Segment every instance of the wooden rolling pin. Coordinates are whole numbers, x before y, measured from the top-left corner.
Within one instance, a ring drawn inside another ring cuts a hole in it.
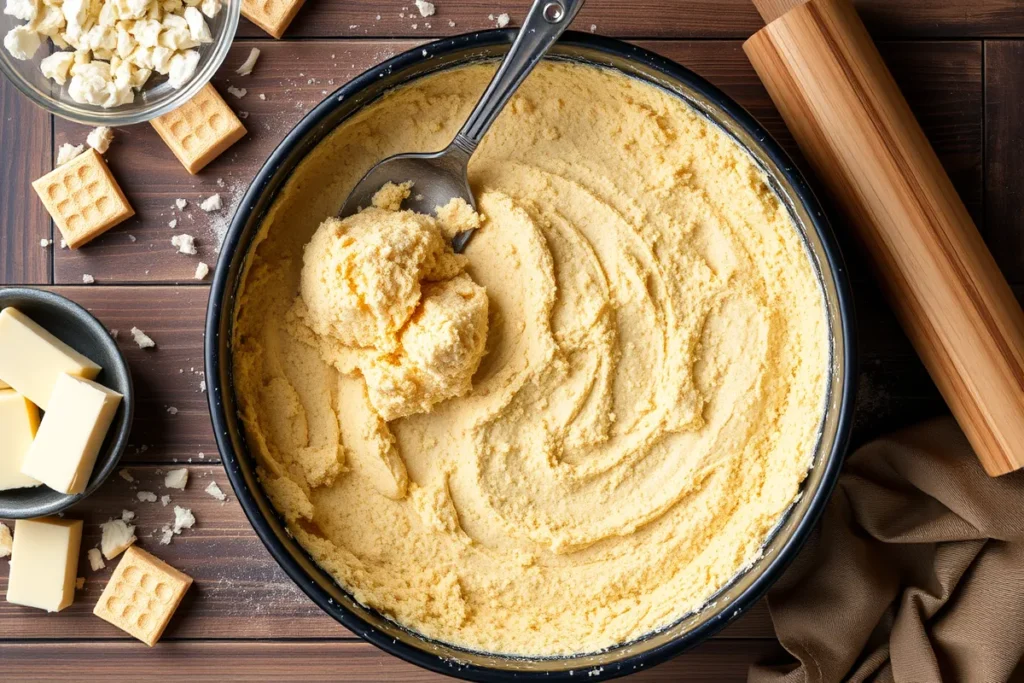
[[[876,267],[890,304],[989,475],[1000,475],[1024,466],[1024,313],[849,0],[753,0],[768,25],[745,42],[744,49],[807,159],[845,212]]]

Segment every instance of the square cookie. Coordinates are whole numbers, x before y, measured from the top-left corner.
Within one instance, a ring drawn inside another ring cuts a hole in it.
[[[280,39],[291,22],[303,4],[304,0],[242,0],[241,14],[275,38]]]
[[[104,590],[94,610],[95,615],[116,626],[150,646],[154,645],[159,639],[192,582],[191,578],[134,545],[127,549]]]
[[[75,249],[135,214],[99,152],[90,149],[33,182],[33,186],[61,233],[69,248]]]
[[[247,131],[241,122],[212,85],[208,84],[190,100],[178,108],[151,121],[153,127],[190,174],[195,174],[245,135]]]

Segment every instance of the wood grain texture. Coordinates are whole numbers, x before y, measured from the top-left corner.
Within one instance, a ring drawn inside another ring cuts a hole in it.
[[[377,680],[399,683],[423,683],[451,679],[418,668],[363,642],[280,642],[209,641],[205,642],[165,642],[150,651],[140,644],[123,642],[46,644],[38,643],[0,643],[0,661],[4,661],[4,673],[19,681],[66,679],[80,681],[120,679],[132,670],[148,677],[169,676],[174,680],[222,682],[254,680],[363,682]],[[710,641],[673,660],[648,670],[640,670],[628,679],[632,683],[716,683],[745,680],[747,670],[752,663],[777,661],[783,651],[774,641],[745,640],[741,641]],[[587,671],[580,671],[580,680],[587,680]]]
[[[129,639],[128,635],[91,613],[118,560],[108,562],[105,569],[92,573],[84,551],[99,544],[100,523],[119,516],[124,509],[135,511],[139,546],[194,578],[194,583],[165,633],[164,640],[213,638],[352,638],[356,637],[320,610],[278,567],[249,524],[220,465],[186,464],[191,476],[184,492],[163,487],[164,474],[177,466],[138,465],[125,467],[135,481],[131,483],[115,474],[93,496],[65,513],[68,518],[85,520],[79,575],[86,578],[85,589],[77,592],[75,602],[58,616],[0,601],[0,622],[4,634],[16,634],[22,640],[62,638],[87,639]],[[725,639],[770,637],[774,632],[763,600],[718,636]],[[173,522],[175,504],[191,509],[197,521],[193,529],[184,531],[168,545],[159,544],[161,526]],[[172,497],[168,504],[141,502],[137,496],[141,490]],[[203,491],[214,480],[229,497],[223,504]],[[9,562],[0,561],[0,596],[6,592]]]
[[[990,41],[985,43],[985,120],[987,131],[985,153],[985,237],[1002,271],[1013,284],[1024,283],[1024,185],[1024,121],[1019,114],[1024,100],[1024,41]]]
[[[248,135],[197,176],[188,176],[154,131],[142,126],[118,130],[106,158],[138,215],[78,251],[56,250],[56,283],[81,284],[83,274],[91,274],[99,283],[172,282],[199,284],[191,278],[200,259],[214,266],[218,245],[240,198],[263,161],[305,113],[343,83],[386,58],[419,44],[413,41],[321,41],[298,43],[237,41],[215,83],[231,107],[247,113]],[[973,212],[980,216],[982,200],[981,43],[963,42],[887,43],[882,50],[956,186]],[[800,156],[797,147],[737,42],[645,41],[639,45],[692,68],[745,106],[792,155]],[[56,121],[55,144],[83,142],[89,128],[63,121]],[[173,234],[189,233],[196,237],[199,254],[194,258],[177,253],[170,241]],[[254,45],[263,50],[255,71],[246,78],[233,73]],[[221,193],[226,207],[216,214],[205,214],[197,203],[213,192]],[[226,93],[226,86],[245,87],[248,93],[240,100]],[[174,200],[180,197],[190,202],[184,211],[175,210]]]
[[[854,221],[897,316],[989,474],[998,476],[1024,466],[1024,315],[964,205],[852,6],[844,0],[811,0],[784,15],[751,38],[744,47],[805,154],[832,195]]]
[[[342,2],[307,2],[285,33],[285,38],[323,37],[431,38],[495,27],[497,14],[509,13],[512,25],[517,25],[525,15],[530,0],[437,0],[435,16],[421,17],[411,0],[384,3],[379,0],[346,0]],[[574,30],[589,31],[593,25],[599,33],[629,38],[696,38],[745,39],[765,24],[750,0],[695,0],[677,1],[655,0],[589,0],[572,25]],[[1008,37],[1024,35],[1024,15],[1017,0],[857,0],[857,6],[875,35],[889,37],[937,38],[954,37]],[[268,34],[244,19],[239,25],[239,35],[245,37],[263,37]]]
[[[1,284],[44,284],[51,281],[52,247],[42,248],[39,240],[52,238],[50,217],[31,187],[31,182],[51,170],[51,117],[18,92],[6,79],[0,77],[0,282],[0,283]]]

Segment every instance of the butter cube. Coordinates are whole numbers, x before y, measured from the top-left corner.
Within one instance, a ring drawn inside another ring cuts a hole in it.
[[[64,373],[92,380],[99,374],[101,367],[54,336],[15,308],[8,307],[0,311],[0,379],[41,408],[47,410],[51,392],[59,375]]]
[[[47,517],[34,520],[16,520],[7,593],[7,602],[55,612],[63,609],[73,602],[83,525],[83,521],[61,519],[57,517]]]
[[[33,441],[40,421],[38,408],[24,397],[10,389],[0,389],[0,491],[19,488],[38,486],[41,482],[21,472],[23,460]]]
[[[35,438],[22,466],[22,472],[39,480],[54,490],[67,494],[77,494],[84,490],[91,475],[97,456],[123,395],[94,382],[62,373],[57,378],[48,408],[45,412]]]

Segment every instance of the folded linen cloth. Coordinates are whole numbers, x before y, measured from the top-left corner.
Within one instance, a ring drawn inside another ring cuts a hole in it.
[[[829,683],[835,681],[895,681],[902,683],[1024,681],[1024,470],[994,479],[985,474],[953,419],[943,418],[924,423],[861,447],[850,456],[820,523],[802,552],[767,596],[778,640],[796,661],[776,666],[754,666],[749,673],[750,683]]]

